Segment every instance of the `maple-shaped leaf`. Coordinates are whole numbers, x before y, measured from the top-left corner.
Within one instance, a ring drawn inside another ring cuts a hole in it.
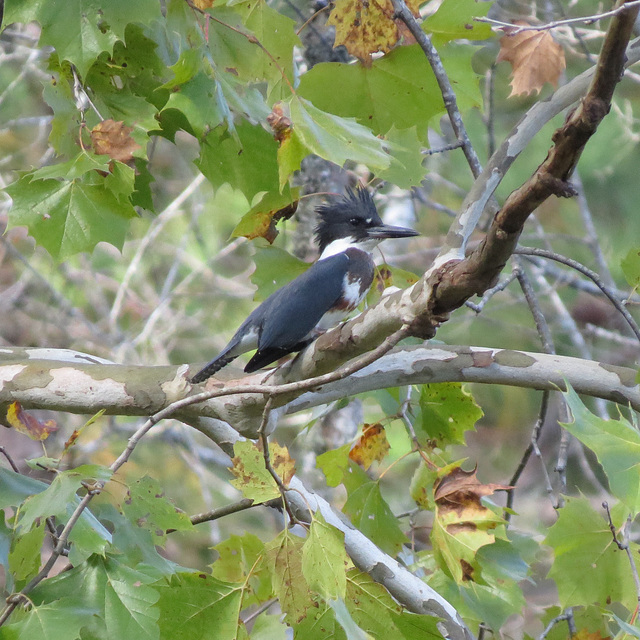
[[[142,147],[130,136],[134,128],[125,126],[123,121],[116,121],[109,119],[101,122],[92,129],[91,134],[91,139],[94,150],[97,155],[106,155],[113,159],[126,164],[133,161],[133,153]]]
[[[10,404],[7,411],[7,421],[11,427],[24,434],[33,440],[41,441],[47,439],[50,434],[58,430],[55,420],[42,421],[37,418],[23,409],[20,403],[16,401]]]
[[[564,52],[562,48],[546,30],[527,30],[512,35],[508,33],[500,39],[500,52],[496,62],[507,61],[512,65],[511,96],[523,94],[528,94],[533,91],[539,92],[545,83],[549,82],[553,87],[557,87],[559,76],[566,66]],[[526,23],[519,21],[515,24],[526,25]]]
[[[394,11],[391,0],[338,0],[335,4],[327,23],[336,27],[335,46],[344,45],[350,54],[358,58],[366,65],[371,64],[371,55],[378,52],[388,53],[397,43],[403,33],[402,24],[394,18]],[[418,9],[420,3],[415,0],[411,0],[406,4],[416,17],[420,16]]]
[[[274,591],[289,624],[299,623],[305,618],[309,609],[313,607],[313,600],[303,572],[303,550],[304,540],[292,534],[289,529],[285,529],[272,541],[266,545],[267,561],[270,565]]]
[[[487,485],[481,484],[476,476],[476,469],[468,472],[456,466],[437,481],[434,487],[434,495],[436,507],[435,516],[431,538],[435,552],[451,575],[458,582],[477,581],[479,566],[475,555],[479,548],[495,541],[495,530],[503,521],[501,517],[481,503],[481,498],[492,494],[496,491],[510,489],[505,485],[491,483]]]
[[[390,446],[387,439],[384,427],[380,423],[374,424],[365,424],[362,435],[354,445],[349,454],[350,459],[362,466],[365,470],[369,468],[374,461],[381,461],[388,453]]]
[[[264,454],[255,442],[247,441],[241,441],[235,444],[232,472],[236,478],[230,482],[242,492],[244,496],[257,502],[263,502],[280,496],[280,491],[273,478],[265,466]],[[269,442],[270,463],[286,486],[295,472],[295,461],[290,457],[286,447],[282,447],[274,442]]]

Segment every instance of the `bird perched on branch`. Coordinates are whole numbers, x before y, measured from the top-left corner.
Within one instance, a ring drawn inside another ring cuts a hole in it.
[[[364,187],[354,191],[349,189],[346,196],[338,201],[320,206],[317,210],[320,219],[316,229],[316,238],[320,251],[320,259],[306,271],[270,296],[251,313],[222,351],[190,380],[193,384],[203,382],[240,355],[251,350],[258,349],[243,370],[249,374],[293,352],[300,351],[322,333],[340,322],[360,304],[371,286],[374,276],[374,263],[371,253],[380,241],[389,238],[405,238],[419,235],[412,229],[384,224],[379,216],[372,198]]]

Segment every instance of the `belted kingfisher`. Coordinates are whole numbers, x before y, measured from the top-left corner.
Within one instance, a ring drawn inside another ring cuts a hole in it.
[[[369,191],[361,187],[355,192],[349,188],[345,197],[336,202],[322,205],[316,209],[320,219],[315,231],[320,253],[320,259],[306,271],[270,296],[251,313],[222,351],[190,380],[193,384],[203,382],[240,355],[251,350],[258,349],[243,370],[250,374],[292,352],[300,351],[322,333],[342,320],[360,304],[371,286],[374,276],[374,262],[370,253],[380,241],[389,238],[405,238],[419,235],[412,229],[383,224]]]

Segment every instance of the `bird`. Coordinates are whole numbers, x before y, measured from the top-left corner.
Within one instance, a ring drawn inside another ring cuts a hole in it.
[[[383,239],[412,237],[420,234],[413,229],[384,224],[379,215],[372,197],[365,187],[360,186],[355,191],[348,188],[345,196],[335,201],[321,205],[315,210],[320,219],[314,232],[320,253],[318,261],[291,282],[274,292],[249,315],[219,354],[192,377],[190,383],[202,383],[243,353],[258,349],[244,368],[245,373],[252,373],[278,360],[288,354],[301,350],[324,332],[346,318],[362,302],[374,280],[374,263],[371,252]]]

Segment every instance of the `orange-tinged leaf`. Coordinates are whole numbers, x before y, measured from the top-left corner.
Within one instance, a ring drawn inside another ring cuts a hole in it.
[[[374,461],[380,461],[385,457],[389,450],[390,446],[387,440],[384,427],[380,424],[376,423],[377,424],[365,425],[362,435],[355,444],[349,453],[349,458],[366,469],[368,469]]]
[[[34,440],[44,440],[48,438],[51,433],[55,432],[58,428],[54,420],[41,421],[24,410],[19,402],[14,402],[9,405],[7,412],[7,421],[10,426]]]
[[[91,134],[91,140],[95,153],[99,155],[107,155],[114,160],[124,163],[130,163],[133,159],[133,154],[137,149],[141,148],[133,139],[130,135],[133,129],[124,125],[123,121],[116,121],[109,119],[101,122],[92,129]]]
[[[391,0],[338,0],[335,4],[327,23],[336,27],[335,46],[344,45],[350,54],[358,58],[365,64],[369,64],[371,60],[371,55],[377,52],[385,53],[391,50],[405,33],[400,21],[394,20],[394,12]],[[420,1],[411,0],[407,4],[414,15],[418,16]]]
[[[212,7],[215,1],[211,0],[191,0],[193,5],[197,8],[203,11]]]
[[[564,52],[561,46],[555,42],[548,30],[529,30],[503,36],[500,41],[500,52],[496,61],[508,61],[512,66],[511,96],[523,94],[528,94],[533,91],[539,92],[545,83],[549,82],[552,86],[557,87],[559,76],[566,66]],[[517,23],[527,25],[522,21]]]

